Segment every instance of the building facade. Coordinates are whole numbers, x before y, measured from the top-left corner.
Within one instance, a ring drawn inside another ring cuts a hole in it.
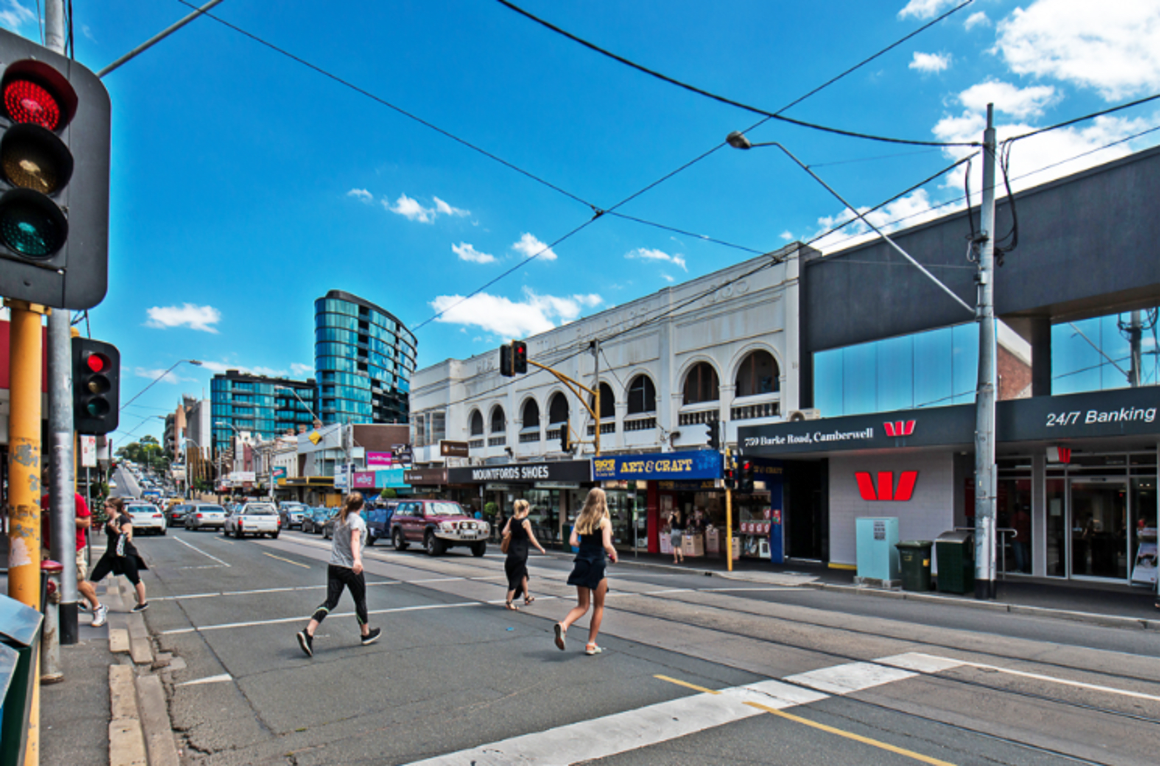
[[[333,290],[315,301],[315,361],[319,414],[324,424],[347,423],[408,423],[410,381],[415,368],[417,339],[395,316],[378,306],[350,293]]]
[[[212,417],[212,444],[214,457],[233,449],[235,438],[240,435],[247,435],[247,441],[257,442],[270,440],[281,434],[298,431],[299,427],[308,428],[313,424],[314,399],[316,388],[314,380],[300,381],[251,375],[235,370],[229,370],[224,374],[215,375],[211,381]]]

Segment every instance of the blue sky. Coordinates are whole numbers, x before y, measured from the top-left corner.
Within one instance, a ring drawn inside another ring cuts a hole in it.
[[[589,219],[719,144],[728,132],[757,123],[753,114],[674,87],[594,53],[492,1],[324,2],[225,0],[213,14],[579,198],[568,197],[206,17],[104,78],[113,106],[109,296],[90,315],[93,336],[116,343],[122,352],[124,401],[181,358],[205,360],[201,369],[182,364],[123,413],[121,439],[162,431],[156,416],[172,410],[183,392],[200,395],[213,372],[233,367],[306,378],[313,370],[313,300],[331,289],[344,289],[378,303],[418,330],[420,366],[471,355],[723,267],[755,253],[607,215],[466,302],[451,305]],[[977,0],[960,11],[785,112],[792,118],[856,131],[917,140],[954,142],[980,139],[986,102],[996,102],[1000,139],[1160,92],[1160,4],[1154,0],[1095,4],[1081,0]],[[722,6],[688,0],[521,1],[516,4],[570,32],[662,73],[773,112],[955,6],[946,0],[841,3],[741,1]],[[815,237],[849,216],[839,203],[774,148],[743,152],[723,148],[620,208],[619,212],[762,252]],[[960,158],[964,149],[872,143],[776,122],[750,132],[753,141],[780,141],[857,206],[872,207]],[[1016,187],[1044,182],[1155,144],[1160,131],[1048,168],[1160,124],[1160,108],[1152,103],[1017,143],[1010,159]],[[189,12],[179,0],[73,0],[76,57],[95,71]],[[962,171],[942,177],[875,214],[881,225],[912,225],[961,204]],[[0,0],[0,24],[36,40],[39,34],[34,0]],[[860,229],[852,227],[818,242],[824,248],[843,248]]]

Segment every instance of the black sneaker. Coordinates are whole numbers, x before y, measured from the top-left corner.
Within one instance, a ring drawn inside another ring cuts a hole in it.
[[[361,643],[364,645],[368,645],[377,641],[381,635],[381,628],[371,628],[367,635],[361,637]]]
[[[313,657],[312,641],[312,637],[303,630],[297,633],[296,637],[301,648],[308,657]]]
[[[131,610],[132,612],[137,613],[143,612],[149,608],[149,602],[143,602],[145,603],[136,604]]]

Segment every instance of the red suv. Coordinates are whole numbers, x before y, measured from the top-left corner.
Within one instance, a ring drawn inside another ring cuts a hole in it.
[[[491,528],[487,522],[476,519],[462,508],[457,502],[444,500],[399,500],[391,521],[391,539],[397,551],[405,550],[411,543],[421,544],[430,556],[439,556],[448,548],[458,546],[470,547],[473,555],[479,557],[484,555]]]

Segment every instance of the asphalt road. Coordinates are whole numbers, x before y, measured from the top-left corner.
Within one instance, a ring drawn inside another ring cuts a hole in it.
[[[136,541],[149,562],[147,623],[161,649],[181,659],[169,677],[170,714],[192,764],[457,764],[566,763],[649,764],[1155,763],[1160,733],[1160,638],[1153,632],[1098,627],[1059,620],[838,594],[797,586],[794,578],[765,577],[759,582],[688,575],[626,564],[610,567],[611,593],[600,641],[607,651],[596,658],[583,655],[586,619],[571,628],[566,653],[553,647],[551,628],[570,608],[574,592],[564,584],[571,562],[564,556],[531,557],[535,603],[517,613],[504,610],[503,560],[495,551],[479,560],[458,549],[438,558],[376,546],[366,552],[371,623],[384,629],[383,641],[363,648],[348,595],[318,632],[313,660],[302,654],[293,636],[324,597],[329,544],[314,536],[284,531],[278,540],[232,540],[215,533],[171,530],[168,535]]]

